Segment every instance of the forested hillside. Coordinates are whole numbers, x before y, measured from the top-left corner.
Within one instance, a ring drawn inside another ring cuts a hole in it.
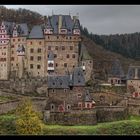
[[[140,57],[140,33],[136,32],[138,33],[125,34],[121,34],[107,35],[98,35],[91,33],[88,32],[87,28],[84,28],[81,26],[82,33],[89,38],[95,42],[96,44],[100,45],[105,49],[113,52],[118,53],[126,57],[127,58],[138,59],[139,61]]]
[[[44,18],[43,16],[36,12],[31,11],[26,9],[19,8],[18,10],[12,9],[7,9],[6,7],[2,6],[0,6],[0,23],[2,20],[15,22],[20,23],[24,23],[26,22],[29,26],[29,27],[33,25],[39,24],[43,22]]]

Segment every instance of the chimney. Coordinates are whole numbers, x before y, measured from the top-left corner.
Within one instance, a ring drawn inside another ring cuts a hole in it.
[[[58,28],[59,34],[61,32],[62,22],[62,15],[59,15],[58,22]]]

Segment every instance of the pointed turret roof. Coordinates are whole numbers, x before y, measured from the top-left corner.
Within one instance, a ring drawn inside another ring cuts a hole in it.
[[[61,28],[66,29],[67,29],[65,17],[63,15],[62,26]]]
[[[74,24],[73,29],[80,29],[80,24],[79,19],[76,19]]]
[[[48,29],[52,29],[51,20],[50,22],[50,17],[48,17],[48,19],[46,27]]]

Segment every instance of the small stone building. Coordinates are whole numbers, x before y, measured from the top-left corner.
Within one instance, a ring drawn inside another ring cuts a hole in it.
[[[47,102],[46,106],[45,111],[49,111],[50,115],[55,112],[57,117],[57,113],[70,113],[70,115],[73,111],[80,110],[94,110],[95,106],[95,102],[94,101],[91,97],[89,92],[85,89],[85,80],[82,68],[78,67],[77,66],[71,74],[61,75],[52,75],[48,76],[48,93]]]
[[[140,97],[140,66],[130,66],[128,70],[127,79],[127,92],[129,93],[134,97]]]

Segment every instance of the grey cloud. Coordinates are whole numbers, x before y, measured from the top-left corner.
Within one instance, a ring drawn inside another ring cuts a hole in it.
[[[121,33],[125,33],[140,32],[140,6],[138,5],[104,5],[106,6],[100,5],[6,5],[6,7],[13,8],[26,8],[35,11],[39,12],[40,14],[47,15],[51,15],[53,10],[54,15],[55,14],[69,14],[69,11],[73,17],[77,13],[79,13],[79,18],[81,22],[82,25],[88,28],[89,31],[94,33],[101,34],[108,34]]]

